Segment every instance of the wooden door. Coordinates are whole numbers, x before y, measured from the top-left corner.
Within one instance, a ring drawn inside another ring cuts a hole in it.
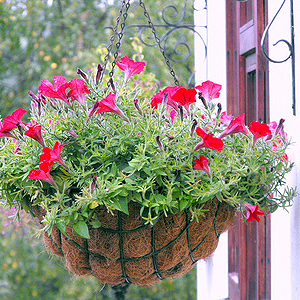
[[[228,112],[236,116],[245,113],[247,125],[253,121],[269,122],[268,90],[268,65],[260,50],[260,43],[263,32],[267,24],[267,0],[249,0],[245,2],[239,2],[235,0],[226,0],[227,69],[227,108]],[[256,300],[271,299],[270,292],[270,217],[268,216],[261,219],[259,223],[254,222],[246,224],[243,223],[241,216],[237,216],[234,227],[229,233],[229,300]]]

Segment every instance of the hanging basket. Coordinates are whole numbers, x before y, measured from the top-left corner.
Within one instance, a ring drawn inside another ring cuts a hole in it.
[[[204,204],[203,209],[207,211],[196,220],[190,221],[190,214],[186,212],[166,217],[162,215],[154,226],[146,225],[144,221],[140,216],[140,208],[138,204],[130,201],[129,210],[129,215],[119,212],[114,215],[107,213],[106,209],[97,209],[96,213],[102,226],[96,229],[90,228],[90,239],[79,238],[71,227],[66,226],[66,236],[54,226],[50,236],[43,231],[43,236],[46,247],[54,254],[65,258],[66,264],[69,270],[80,276],[94,275],[101,283],[107,283],[111,285],[118,285],[124,283],[131,283],[144,286],[151,285],[165,278],[175,278],[188,272],[197,260],[203,259],[211,255],[217,247],[219,235],[231,227],[235,214],[235,210],[227,204],[213,200]],[[34,211],[40,223],[43,217],[43,211],[36,206]]]

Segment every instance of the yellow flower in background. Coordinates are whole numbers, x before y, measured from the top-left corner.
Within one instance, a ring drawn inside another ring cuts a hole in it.
[[[44,61],[50,61],[51,60],[51,56],[48,56],[48,55],[44,57]]]
[[[45,53],[42,49],[39,53],[40,56],[44,56],[45,54]]]
[[[52,69],[56,69],[58,65],[57,66],[57,62],[56,64],[55,62],[50,65],[50,66]]]

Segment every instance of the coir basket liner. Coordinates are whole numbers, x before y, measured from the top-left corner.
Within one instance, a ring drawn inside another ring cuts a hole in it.
[[[69,270],[80,276],[94,275],[100,282],[115,285],[123,283],[131,283],[144,286],[153,284],[164,278],[173,278],[184,274],[189,271],[197,260],[203,259],[211,255],[217,247],[219,235],[230,228],[234,218],[235,210],[227,204],[216,201],[209,201],[202,206],[205,211],[204,215],[190,222],[190,214],[185,212],[166,217],[162,214],[154,226],[146,225],[144,221],[140,216],[140,206],[134,202],[129,202],[129,215],[119,212],[114,215],[107,213],[106,209],[97,208],[96,213],[102,226],[96,229],[90,228],[90,239],[81,238],[74,232],[71,226],[66,226],[66,236],[54,226],[50,236],[43,231],[44,241],[47,247],[52,253],[65,258],[66,264]],[[43,211],[36,206],[34,212],[40,223],[43,217]]]

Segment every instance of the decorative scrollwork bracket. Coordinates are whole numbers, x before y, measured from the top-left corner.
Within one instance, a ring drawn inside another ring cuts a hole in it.
[[[272,45],[275,46],[281,42],[281,43],[285,43],[288,47],[289,51],[289,55],[284,59],[280,60],[271,59],[266,50],[266,45],[268,33],[270,29],[271,26],[281,10],[286,2],[286,0],[284,0],[273,18],[266,28],[263,34],[261,41],[261,50],[263,54],[267,60],[273,63],[282,63],[290,59],[291,59],[292,82],[292,105],[293,115],[296,115],[296,103],[295,80],[295,54],[294,31],[294,19],[293,0],[290,0],[290,16],[291,38],[291,42],[286,41],[288,40],[282,39],[278,40],[277,42]]]

